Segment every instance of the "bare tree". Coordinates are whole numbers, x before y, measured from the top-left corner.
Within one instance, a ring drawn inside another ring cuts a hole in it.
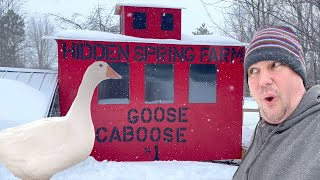
[[[114,8],[111,10],[100,4],[97,4],[89,14],[88,16],[84,16],[84,15],[78,13],[74,13],[71,17],[64,17],[60,15],[52,14],[49,15],[53,16],[58,21],[62,29],[71,28],[83,30],[91,30],[102,31],[106,32],[119,33],[120,31],[119,20],[113,15],[114,13]]]
[[[225,29],[230,29],[227,35],[231,35],[235,38],[246,43],[250,41],[254,32],[262,27],[286,25],[294,29],[298,36],[304,49],[307,66],[308,78],[307,87],[320,82],[320,5],[320,0],[235,0],[228,9],[224,10],[227,12],[226,25]],[[226,1],[228,0],[221,0]]]
[[[225,29],[229,29],[229,33],[224,35],[230,35],[234,38],[237,39],[242,42],[249,42],[253,33],[254,33],[255,29],[254,23],[252,23],[253,21],[250,15],[247,10],[244,9],[241,4],[235,4],[231,7],[231,11],[227,13],[227,17],[225,20],[225,25],[226,25]]]
[[[49,36],[54,34],[55,33],[55,29],[52,23],[50,22],[48,17],[46,17],[41,19],[31,18],[27,27],[27,41],[28,45],[29,57],[30,66],[33,68],[46,69],[50,69],[57,63],[57,59],[56,44],[53,40],[43,39],[44,36]]]
[[[283,15],[278,17],[281,21],[285,22],[296,30],[301,41],[304,50],[306,55],[305,56],[307,64],[308,76],[308,86],[315,84],[320,83],[320,73],[319,75],[320,67],[319,58],[320,58],[319,54],[320,48],[320,10],[318,5],[316,1],[296,0],[287,0],[283,2],[285,2],[286,8]]]
[[[279,25],[281,21],[274,17],[272,14],[276,14],[280,13],[279,6],[275,6],[280,1],[272,0],[258,0],[260,1],[254,0],[238,0],[233,2],[233,3],[227,11],[225,21],[227,26],[225,28],[231,29],[231,31],[235,38],[241,41],[245,42],[249,42],[252,36],[255,31],[262,27],[266,27],[271,26],[277,24]]]
[[[7,13],[8,10],[14,10],[12,11],[17,12],[19,11],[21,6],[23,5],[25,1],[23,0],[0,0],[0,16],[2,16],[6,13]]]

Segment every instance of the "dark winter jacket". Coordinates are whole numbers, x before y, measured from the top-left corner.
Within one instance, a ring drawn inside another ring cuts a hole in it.
[[[296,110],[282,123],[278,125],[272,125],[261,119],[256,128],[252,142],[244,159],[235,174],[233,180],[301,180],[320,180],[320,85],[312,87],[306,92]]]

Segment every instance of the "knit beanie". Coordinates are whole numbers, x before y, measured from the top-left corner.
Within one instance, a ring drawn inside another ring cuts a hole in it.
[[[247,48],[244,65],[245,82],[249,81],[248,80],[248,69],[251,65],[261,61],[266,61],[271,60],[279,62],[287,65],[302,78],[305,87],[306,85],[307,77],[305,61],[303,55],[303,50],[301,45],[296,35],[291,28],[282,26],[280,27],[275,27],[262,29],[256,32],[252,40]]]

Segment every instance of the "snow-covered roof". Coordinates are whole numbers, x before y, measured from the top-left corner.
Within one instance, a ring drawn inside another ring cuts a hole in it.
[[[44,94],[47,104],[46,105],[46,111],[45,115],[47,115],[50,109],[51,103],[53,99],[56,87],[57,87],[57,71],[51,70],[29,69],[22,68],[0,67],[0,79],[5,79],[14,80],[22,82],[39,91],[43,94]]]
[[[246,44],[232,38],[219,35],[182,35],[181,40],[171,39],[159,39],[141,38],[129,36],[124,35],[98,31],[78,30],[63,30],[52,36],[48,36],[44,38],[50,38],[62,40],[80,40],[99,41],[122,42],[129,42],[148,43],[169,44],[192,45],[210,45],[231,46],[245,46]]]
[[[183,6],[183,1],[181,0],[174,0],[176,1],[168,0],[155,1],[145,0],[136,0],[133,2],[134,1],[122,0],[124,1],[119,1],[116,5],[116,10],[115,14],[119,14],[116,12],[118,11],[120,6],[126,6],[143,7],[161,8],[183,9],[185,9]]]

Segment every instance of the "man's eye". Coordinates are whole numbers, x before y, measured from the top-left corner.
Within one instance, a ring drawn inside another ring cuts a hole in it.
[[[281,65],[281,63],[279,62],[274,62],[273,65],[273,67],[277,67]]]
[[[257,73],[258,70],[256,68],[252,68],[249,70],[249,74],[253,74]]]

